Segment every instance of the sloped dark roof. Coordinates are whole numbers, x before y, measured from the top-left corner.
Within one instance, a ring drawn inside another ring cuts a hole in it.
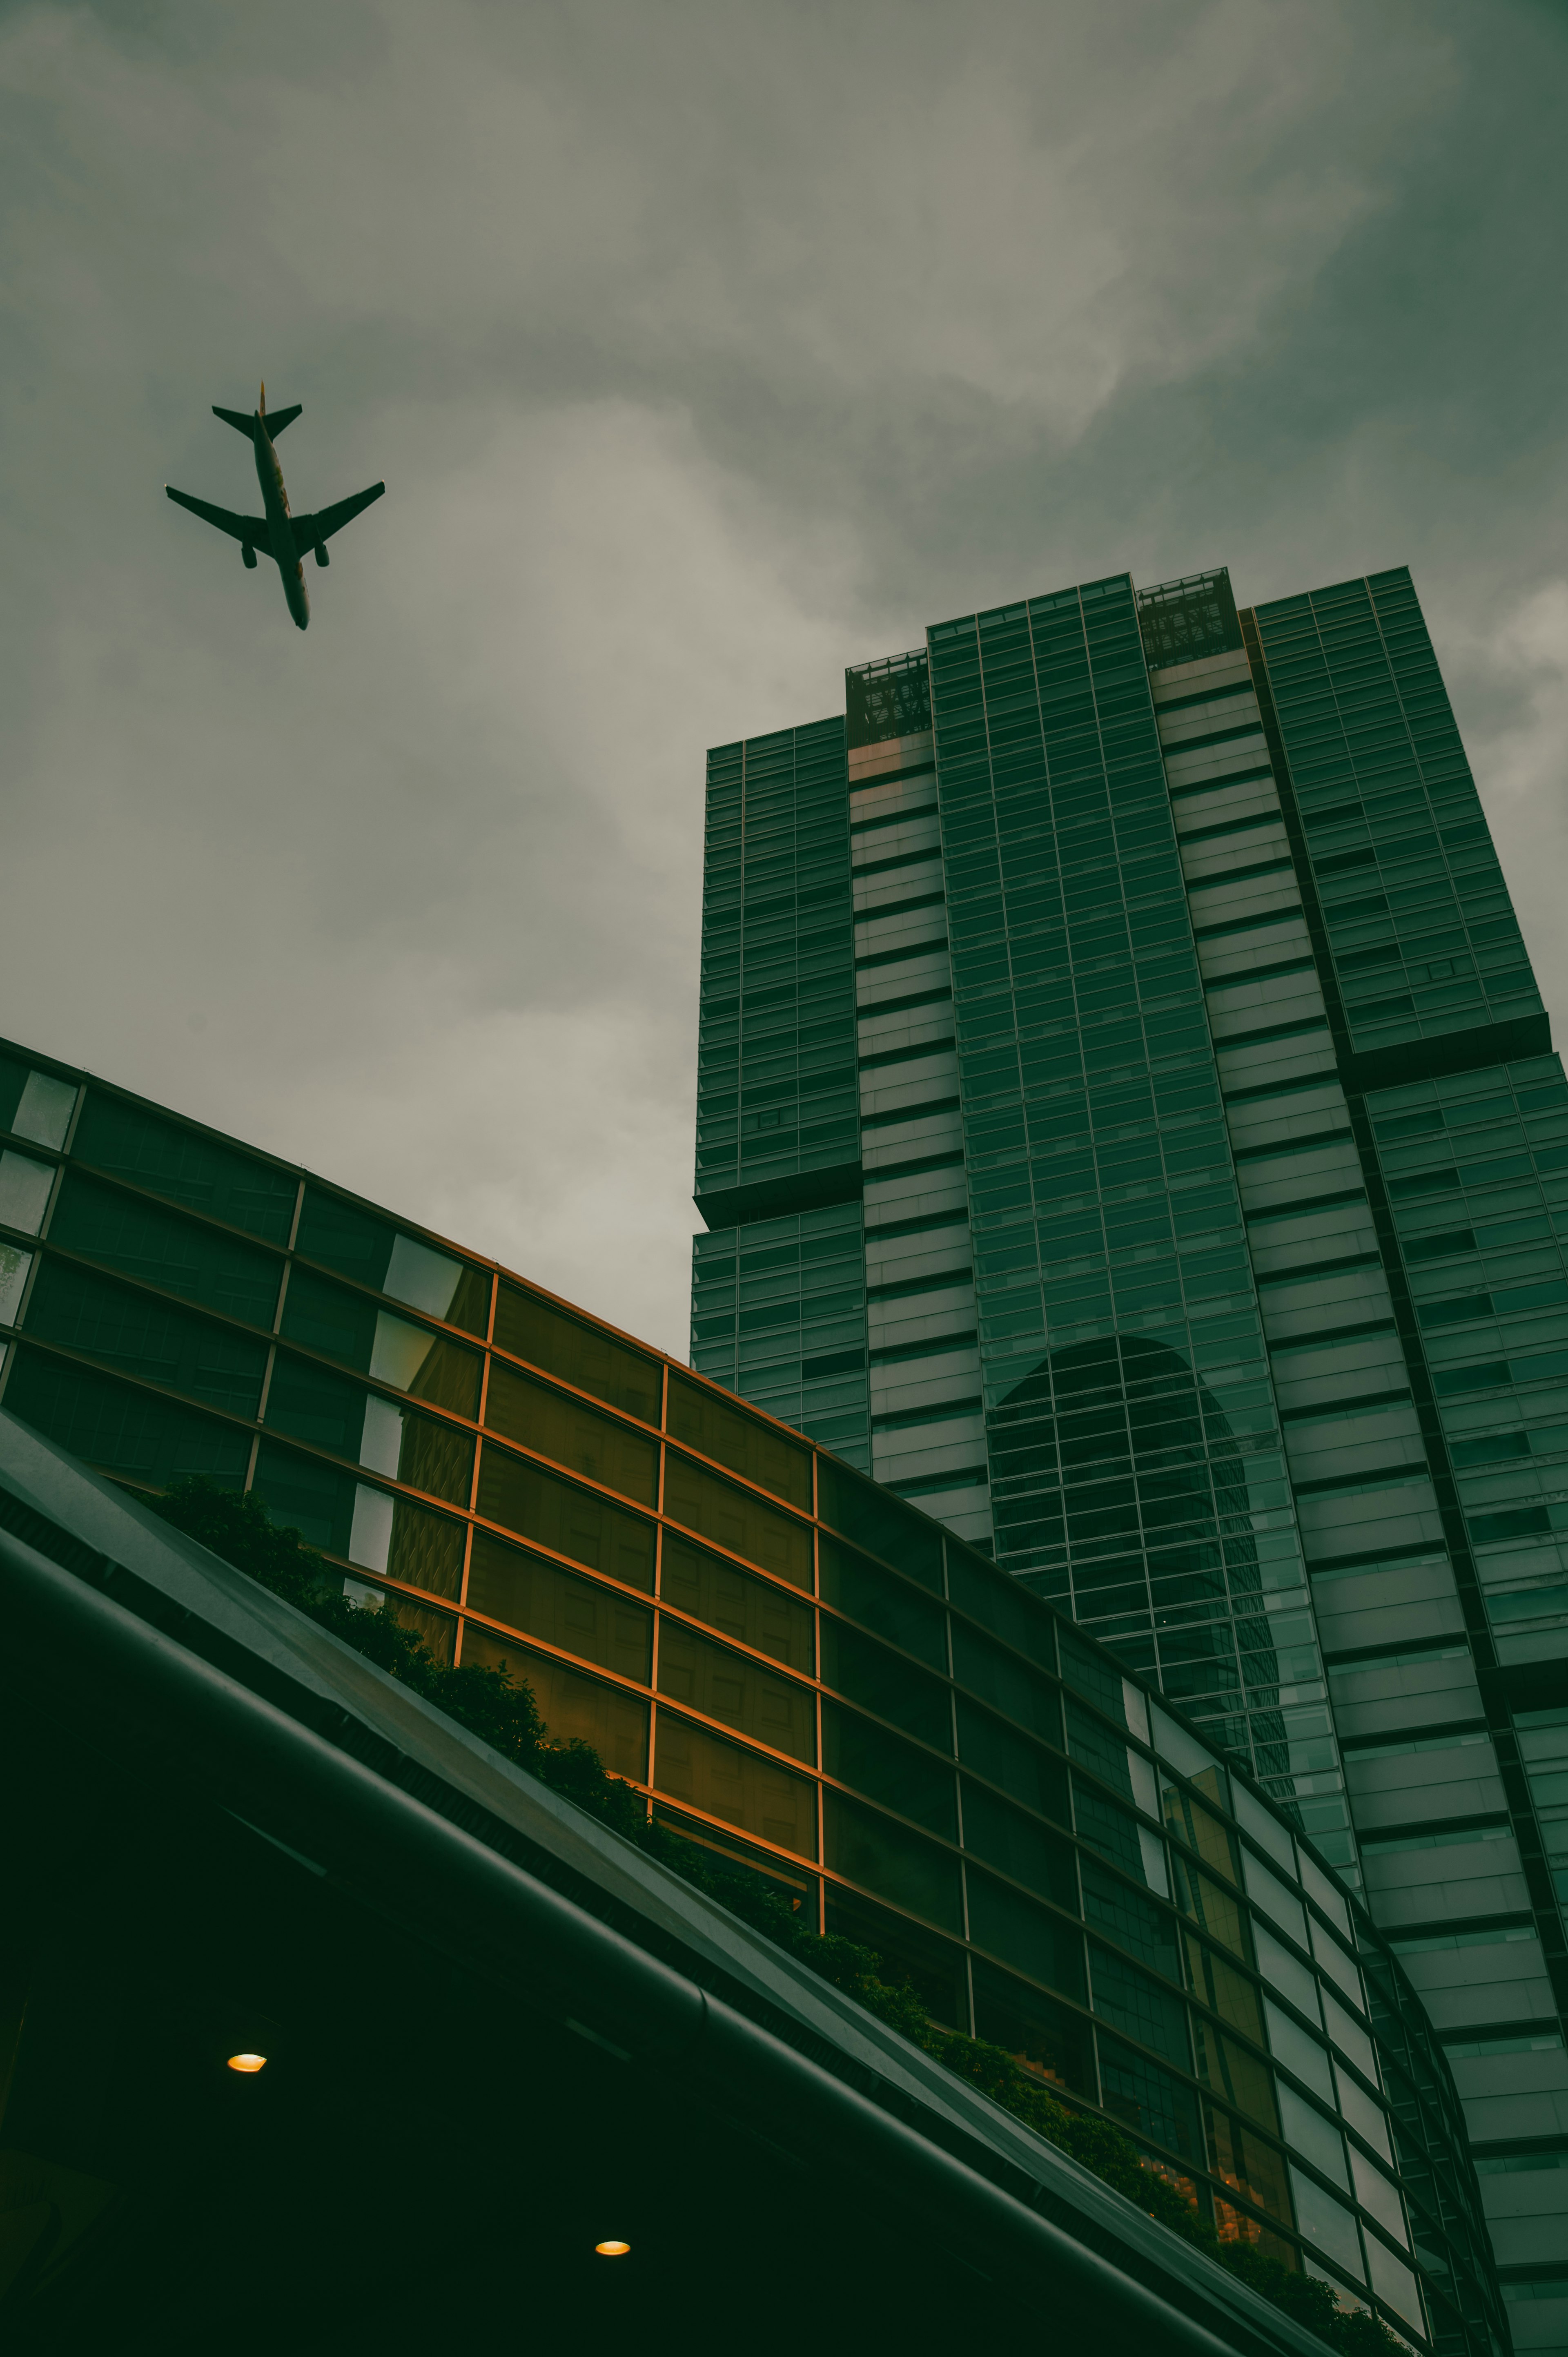
[[[431,1872],[473,1888],[475,1910],[515,1906],[517,1971],[534,2000],[576,2007],[563,2027],[652,2068],[714,2072],[746,2110],[747,2072],[773,2091],[798,2073],[800,2158],[811,2166],[813,2136],[853,2145],[874,2169],[908,2173],[912,2199],[1036,2276],[1040,2301],[1089,2302],[1108,2349],[1144,2346],[1220,2357],[1321,2357],[1321,2342],[716,1903],[508,1761],[291,1607],[0,1410],[0,1560],[6,1631],[38,1646],[79,1645],[144,1697],[147,1738],[177,1721],[196,1757],[210,1764],[231,1735],[239,1769],[230,1810],[316,1873],[345,1872],[341,1824],[377,1822],[408,1892]],[[639,2004],[652,2027],[639,2048]]]

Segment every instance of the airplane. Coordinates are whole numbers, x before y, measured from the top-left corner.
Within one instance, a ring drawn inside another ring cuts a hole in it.
[[[329,564],[326,542],[384,493],[384,481],[312,514],[292,516],[274,447],[275,437],[303,413],[301,404],[267,414],[263,382],[256,410],[251,416],[215,405],[212,414],[251,439],[265,512],[262,520],[237,515],[166,485],[166,497],[240,542],[245,568],[255,569],[258,549],[271,555],[278,565],[290,613],[301,631],[308,627],[309,610],[301,557],[305,549],[313,549],[318,567]]]

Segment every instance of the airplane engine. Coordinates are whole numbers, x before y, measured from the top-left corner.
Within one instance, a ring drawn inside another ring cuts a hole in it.
[[[257,559],[254,548],[248,544],[242,544],[242,551],[243,563],[247,569],[256,569]]]
[[[317,565],[320,567],[326,567],[329,563],[329,555],[325,544],[317,544],[315,548],[314,553]]]

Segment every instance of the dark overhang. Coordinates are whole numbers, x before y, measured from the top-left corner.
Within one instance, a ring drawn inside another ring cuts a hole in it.
[[[1015,2335],[1114,2352],[1309,2357],[1321,2344],[735,1918],[476,1741],[311,1623],[0,1414],[0,1742],[10,1804],[0,1869],[26,2018],[0,2131],[0,2216],[21,2252],[4,2317],[16,2352],[490,2348],[498,2332],[597,2349],[648,2331],[693,2348],[843,2348],[893,2337],[918,2350]],[[223,2069],[236,2040],[270,2048],[267,2072],[250,2081]],[[632,2241],[625,2262],[594,2255],[603,2232]]]

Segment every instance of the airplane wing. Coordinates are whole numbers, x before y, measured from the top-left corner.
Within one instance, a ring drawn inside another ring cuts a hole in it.
[[[242,544],[267,554],[273,554],[266,520],[245,518],[166,486],[166,495],[174,501]]]
[[[379,482],[367,490],[311,514],[296,515],[291,518],[296,548],[301,553],[323,544],[360,514],[384,493],[384,482]]]

